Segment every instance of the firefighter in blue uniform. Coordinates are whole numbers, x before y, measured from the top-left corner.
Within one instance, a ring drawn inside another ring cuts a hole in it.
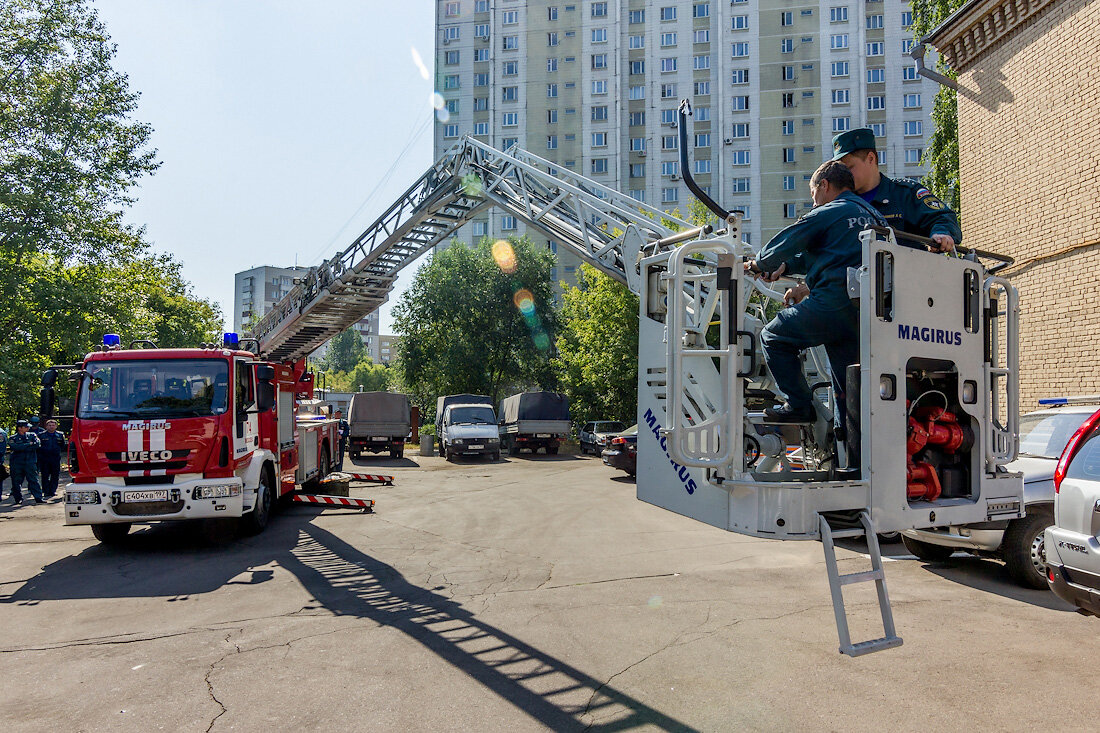
[[[788,298],[789,304],[762,330],[761,341],[765,359],[778,387],[787,398],[786,404],[764,410],[770,422],[797,423],[812,422],[816,419],[811,392],[803,374],[799,355],[802,350],[823,344],[829,357],[839,415],[842,425],[846,369],[859,358],[859,335],[858,310],[849,298],[847,290],[847,269],[861,266],[863,249],[858,234],[871,226],[885,226],[885,220],[872,206],[855,194],[853,177],[844,164],[828,160],[811,175],[810,188],[815,207],[795,223],[781,231],[761,249],[756,259],[745,263],[746,270],[760,275],[769,282],[791,273],[805,273],[808,293]]]
[[[18,420],[16,424],[17,433],[8,439],[8,448],[11,453],[10,461],[11,483],[11,496],[16,505],[22,502],[22,484],[25,479],[36,503],[43,503],[37,460],[37,451],[41,444],[37,434],[30,431],[30,423],[26,420]]]
[[[38,450],[38,461],[42,482],[42,489],[44,497],[48,499],[55,496],[58,486],[61,458],[65,451],[67,446],[64,434],[57,430],[57,420],[50,419],[46,421],[46,429],[38,435],[42,445]]]

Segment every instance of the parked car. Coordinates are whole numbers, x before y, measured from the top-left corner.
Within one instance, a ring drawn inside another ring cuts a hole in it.
[[[602,460],[605,465],[624,471],[632,477],[636,475],[636,465],[638,426],[634,425],[612,438],[602,452]]]
[[[907,550],[920,559],[929,562],[944,562],[957,550],[1004,561],[1010,576],[1019,585],[1032,588],[1047,588],[1047,570],[1045,558],[1045,529],[1054,523],[1055,469],[1064,447],[1077,430],[1097,408],[1100,398],[1056,398],[1040,400],[1040,404],[1062,405],[1027,413],[1020,418],[1020,447],[1018,460],[1006,465],[1007,470],[1023,473],[1026,517],[967,525],[902,531],[902,541]]]
[[[1055,488],[1054,525],[1046,529],[1047,577],[1050,589],[1059,597],[1075,605],[1080,613],[1100,617],[1100,411],[1096,411],[1070,440],[1058,463],[1054,478]]]
[[[600,455],[604,447],[609,443],[611,439],[624,431],[627,427],[620,421],[589,421],[584,424],[579,433],[580,451],[582,455],[589,452],[595,455]]]

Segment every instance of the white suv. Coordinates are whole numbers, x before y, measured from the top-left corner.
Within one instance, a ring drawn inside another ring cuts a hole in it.
[[[1069,442],[1058,463],[1054,478],[1056,494],[1055,498],[1054,525],[1046,529],[1047,577],[1051,590],[1060,597],[1074,604],[1082,614],[1100,616],[1100,411],[1096,411],[1085,423]]]

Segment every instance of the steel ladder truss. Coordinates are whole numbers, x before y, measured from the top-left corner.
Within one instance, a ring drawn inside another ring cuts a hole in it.
[[[513,146],[507,153],[468,137],[448,151],[344,251],[309,271],[254,329],[261,355],[273,361],[299,360],[386,302],[399,271],[444,240],[486,208],[496,205],[636,292],[640,291],[636,263],[642,248],[661,248],[685,237],[683,230],[700,231],[683,221]]]

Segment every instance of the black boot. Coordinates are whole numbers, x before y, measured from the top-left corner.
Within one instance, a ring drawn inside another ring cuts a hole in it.
[[[777,407],[766,408],[764,412],[769,422],[778,423],[791,423],[795,424],[804,423],[813,423],[816,419],[816,415],[812,405],[802,409],[796,409],[791,407],[789,402]]]

